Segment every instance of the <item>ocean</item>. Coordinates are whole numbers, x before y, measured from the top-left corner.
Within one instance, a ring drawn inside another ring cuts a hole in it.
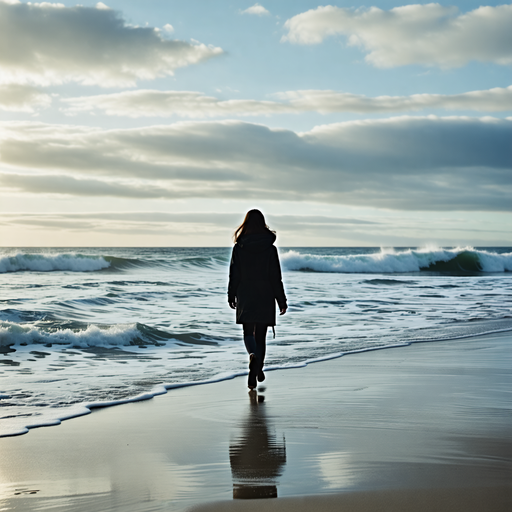
[[[93,408],[152,398],[175,387],[208,383],[247,374],[248,359],[243,345],[241,327],[235,324],[235,314],[227,304],[227,281],[231,248],[2,248],[0,252],[0,436],[24,434],[33,427],[58,424],[65,419],[89,413]],[[275,340],[269,331],[266,370],[295,367],[356,352],[403,346],[413,343],[451,340],[512,329],[512,248],[427,248],[279,248],[289,306],[287,314],[278,318]]]

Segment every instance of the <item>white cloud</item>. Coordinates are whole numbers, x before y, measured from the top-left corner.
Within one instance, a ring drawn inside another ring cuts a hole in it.
[[[14,213],[3,213],[0,223],[9,224],[22,224],[49,227],[55,226],[72,228],[78,223],[86,222],[88,230],[103,223],[120,222],[150,226],[156,230],[161,230],[165,224],[205,225],[226,228],[232,231],[240,222],[240,213],[228,213],[211,211],[201,212],[122,211],[115,212],[109,211],[93,211],[84,213],[69,212],[65,213],[49,212],[28,213],[24,212]],[[357,226],[380,226],[383,222],[374,222],[361,219],[314,215],[267,215],[266,217],[272,227],[277,226],[282,230],[326,229],[331,230],[336,227]]]
[[[361,47],[367,54],[366,61],[377,67],[386,68],[414,64],[447,68],[463,66],[470,61],[492,62],[503,65],[512,65],[512,5],[486,6],[461,14],[456,7],[447,7],[434,3],[422,5],[408,5],[384,11],[376,7],[365,9],[348,9],[331,6],[319,7],[297,15],[286,21],[285,28],[289,31],[281,40],[301,44],[319,44],[327,37],[339,34],[347,36],[349,45]]]
[[[117,12],[100,5],[94,8],[80,6],[70,7],[46,2],[37,4],[16,2],[10,3],[0,0],[0,82],[44,85],[76,82],[89,85],[112,86],[132,86],[140,79],[152,79],[173,74],[175,69],[198,63],[223,53],[221,48],[177,40],[164,39],[157,28],[128,26]]]
[[[79,234],[73,243],[82,247],[84,238],[93,235],[96,240],[99,233],[107,233],[111,235],[110,239],[105,239],[101,245],[113,245],[118,244],[133,245],[133,235],[142,235],[136,240],[158,239],[165,245],[172,243],[178,245],[203,245],[206,239],[210,245],[225,245],[229,243],[234,229],[241,221],[241,213],[225,213],[221,211],[183,212],[137,211],[89,211],[85,213],[68,212],[4,213],[0,219],[0,228],[4,236],[10,232],[15,236],[25,236],[32,244],[35,232],[42,238],[58,234],[69,244],[70,240],[69,235],[74,232]],[[359,219],[312,215],[277,215],[267,214],[266,218],[272,229],[277,229],[280,243],[292,234],[302,240],[306,238],[314,243],[320,243],[324,240],[339,239],[353,233],[365,233],[367,238],[376,229],[381,237],[385,223],[375,223]],[[124,234],[131,235],[122,242],[119,236]],[[396,230],[395,223],[392,231]]]
[[[134,242],[141,246],[229,246],[234,228],[240,223],[245,207],[259,206],[263,210],[270,227],[277,230],[278,242],[281,247],[292,246],[303,246],[306,239],[309,246],[323,246],[330,245],[373,246],[381,244],[387,246],[417,246],[425,244],[426,240],[436,240],[439,245],[457,245],[500,246],[510,242],[510,215],[480,212],[476,215],[457,212],[446,214],[418,212],[390,212],[375,209],[372,214],[378,222],[357,224],[359,219],[321,216],[308,212],[308,203],[302,203],[302,213],[298,215],[274,215],[261,205],[247,204],[238,209],[237,213],[224,213],[225,201],[220,201],[210,210],[201,208],[201,212],[173,213],[154,211],[150,209],[138,211],[130,198],[131,207],[128,211],[125,206],[119,211],[98,211],[95,204],[85,213],[55,211],[55,207],[40,211],[34,208],[30,212],[3,213],[0,219],[0,228],[4,245],[11,246],[59,245],[84,247],[84,239],[90,246],[133,246]]]
[[[267,115],[284,112],[293,112],[294,109],[287,105],[269,101],[245,100],[229,100],[225,101],[193,91],[175,91],[137,90],[111,94],[63,99],[62,101],[69,106],[64,110],[68,113],[72,114],[85,111],[101,110],[110,115],[137,117],[165,117],[176,115],[183,117],[196,118],[239,115]]]
[[[280,200],[304,200],[404,210],[468,210],[509,211],[511,207],[512,184],[510,178],[512,163],[510,144],[512,137],[512,122],[501,118],[430,117],[400,117],[383,120],[355,121],[321,126],[303,133],[235,121],[199,122],[183,122],[170,125],[121,130],[106,130],[29,122],[0,124],[0,159],[4,172],[2,179],[4,186],[36,193],[48,175],[56,182],[40,192],[48,193],[54,185],[57,193],[77,194],[78,180],[91,180],[96,183],[83,183],[91,193],[124,197],[195,197]],[[105,191],[94,192],[103,183]],[[39,175],[40,183],[32,178]]]
[[[255,3],[254,5],[240,12],[243,14],[248,14],[261,16],[270,14],[270,12],[261,5],[259,3]]]
[[[26,112],[31,113],[36,111],[36,110],[50,106],[52,99],[50,95],[43,93],[39,90],[31,86],[12,84],[0,84],[0,110],[16,112]]]
[[[495,112],[512,110],[512,86],[505,88],[495,88],[487,90],[472,91],[453,95],[439,94],[416,94],[408,96],[388,96],[370,97],[334,91],[319,91],[315,90],[305,91],[291,91],[279,94],[278,97],[283,100],[287,100],[298,111],[316,111],[321,113],[340,112],[371,113],[383,113],[416,111],[431,108],[453,110],[471,110],[487,112]]]
[[[280,101],[236,100],[223,100],[192,91],[173,91],[141,90],[65,99],[61,100],[68,106],[63,110],[69,114],[84,112],[102,111],[111,116],[144,117],[165,117],[176,116],[192,118],[269,115],[291,113],[296,114],[311,111],[325,114],[337,112],[370,113],[384,113],[416,111],[425,109],[474,110],[484,112],[496,112],[512,110],[512,86],[508,87],[462,93],[453,95],[429,94],[418,94],[407,96],[383,96],[372,98],[366,96],[327,90],[304,90],[283,92],[275,95]]]

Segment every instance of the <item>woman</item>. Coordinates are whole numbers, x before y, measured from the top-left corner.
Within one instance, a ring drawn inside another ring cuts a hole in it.
[[[233,249],[230,267],[228,291],[228,303],[232,309],[236,309],[236,323],[243,324],[244,342],[250,359],[248,385],[251,390],[256,388],[258,379],[261,383],[265,378],[262,370],[266,351],[266,334],[268,326],[276,326],[275,302],[277,301],[281,315],[285,314],[287,307],[287,303],[282,281],[280,265],[276,247],[273,245],[277,236],[267,227],[263,214],[255,209],[248,212],[243,222],[236,230],[234,236],[235,245]]]

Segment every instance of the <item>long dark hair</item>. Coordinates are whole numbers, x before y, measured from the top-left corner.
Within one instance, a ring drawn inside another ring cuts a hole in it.
[[[245,217],[243,222],[235,231],[233,237],[235,244],[241,236],[247,234],[251,234],[274,233],[274,231],[271,231],[267,225],[264,217],[261,211],[254,209],[248,211]]]

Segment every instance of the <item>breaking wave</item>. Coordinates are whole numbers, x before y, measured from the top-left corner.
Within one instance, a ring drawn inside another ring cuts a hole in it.
[[[321,272],[354,273],[402,273],[426,271],[448,273],[507,272],[512,271],[512,253],[498,253],[466,247],[467,248],[443,249],[411,249],[400,251],[383,249],[378,253],[372,254],[331,256],[303,254],[293,250],[284,253],[281,257],[282,264],[287,270]]]
[[[14,255],[0,257],[0,273],[27,271],[44,272],[64,271],[79,272],[93,272],[107,269],[118,270],[132,266],[135,266],[143,264],[139,260],[106,256],[96,256],[73,253],[45,254],[33,253],[18,253]]]
[[[43,322],[38,325],[22,325],[8,321],[0,322],[0,348],[37,344],[42,344],[46,346],[63,345],[84,349],[98,347],[108,348],[113,347],[145,346],[149,345],[160,346],[170,341],[194,344],[217,344],[213,341],[203,340],[200,333],[180,334],[174,335],[141,323],[125,324],[120,324],[108,326],[89,325],[78,322],[67,322],[59,327],[53,322]]]

